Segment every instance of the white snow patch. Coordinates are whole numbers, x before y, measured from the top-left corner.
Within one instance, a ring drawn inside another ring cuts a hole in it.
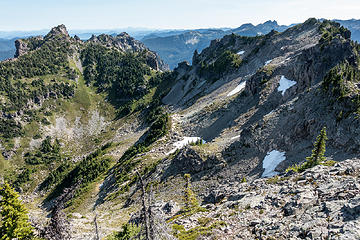
[[[179,149],[182,149],[183,147],[192,143],[196,143],[197,141],[202,140],[204,144],[206,142],[199,137],[184,137],[183,140],[173,143],[173,145],[175,148],[171,150],[171,151],[167,153],[167,155],[171,154],[175,152]]]
[[[238,135],[236,136],[231,138],[231,140],[234,140],[240,138],[240,135]]]
[[[230,92],[228,93],[227,97],[233,96],[234,95],[238,93],[244,89],[246,85],[246,81],[245,81],[241,83],[237,86],[237,87]]]
[[[282,95],[284,95],[286,90],[293,86],[298,82],[287,79],[285,76],[281,76],[280,83],[279,88],[278,86],[278,91],[282,93]]]
[[[270,64],[273,60],[273,59],[266,61],[264,66],[266,66]]]
[[[193,45],[197,44],[200,40],[199,39],[195,37],[195,38],[190,39],[185,42],[185,44],[189,45],[189,44]]]
[[[285,160],[286,160],[285,153],[286,152],[280,152],[276,150],[272,150],[274,151],[268,152],[263,161],[263,168],[265,169],[261,177],[272,177],[278,174],[275,170],[278,164]]]
[[[274,110],[271,111],[267,114],[265,115],[270,115],[276,111]]]
[[[242,55],[246,52],[242,50],[237,53],[238,55]]]

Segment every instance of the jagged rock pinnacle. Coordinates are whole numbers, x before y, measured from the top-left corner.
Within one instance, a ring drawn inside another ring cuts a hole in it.
[[[57,36],[65,36],[63,37],[68,38],[70,37],[67,30],[65,25],[64,24],[60,24],[62,25],[59,25],[51,29],[49,33],[45,36],[45,39],[49,39],[54,37]]]

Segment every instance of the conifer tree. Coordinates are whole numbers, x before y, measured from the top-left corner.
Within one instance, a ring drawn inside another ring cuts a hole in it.
[[[9,184],[5,183],[0,188],[0,215],[1,219],[0,230],[0,240],[9,240],[14,239],[23,240],[32,239],[34,238],[33,229],[28,220],[27,210],[19,199],[19,195],[11,188]]]
[[[323,128],[320,133],[317,137],[315,143],[314,142],[314,147],[312,151],[312,155],[311,156],[306,158],[307,161],[306,161],[304,165],[304,169],[310,168],[317,165],[326,160],[326,157],[324,156],[326,149],[326,139],[327,141],[326,127],[323,127]]]
[[[186,181],[184,196],[184,199],[185,205],[183,209],[183,210],[185,213],[189,213],[195,211],[199,209],[199,203],[196,197],[194,192],[192,191],[191,186],[190,180],[191,178],[190,174],[185,174],[184,177]]]

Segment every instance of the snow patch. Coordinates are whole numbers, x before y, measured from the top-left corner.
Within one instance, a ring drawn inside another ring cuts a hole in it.
[[[270,64],[273,60],[273,59],[266,61],[264,66],[266,66]]]
[[[231,140],[234,140],[240,138],[240,135],[238,135],[236,136],[231,138]]]
[[[266,113],[266,117],[268,115],[270,115],[276,111],[274,110],[270,111],[267,115]]]
[[[287,79],[285,76],[281,76],[280,83],[279,88],[278,86],[278,91],[282,93],[282,95],[284,95],[286,90],[293,86],[298,82]]]
[[[184,137],[183,140],[175,142],[174,144],[173,142],[173,145],[175,148],[171,150],[171,151],[167,153],[167,155],[171,154],[175,152],[179,149],[181,149],[187,145],[192,144],[190,143],[195,143],[200,140],[202,140],[203,144],[204,143],[206,142],[199,137]]]
[[[185,42],[185,44],[189,45],[189,44],[193,45],[197,44],[200,40],[199,39],[195,37],[195,38],[190,39]]]
[[[242,50],[237,53],[238,55],[242,55],[246,52]]]
[[[237,86],[237,87],[230,92],[228,93],[227,97],[233,96],[234,95],[238,93],[244,89],[246,85],[246,81],[245,81],[241,83]]]
[[[265,169],[261,177],[272,177],[278,174],[279,173],[275,171],[275,169],[278,165],[280,163],[285,160],[286,160],[285,153],[286,152],[280,152],[276,150],[272,150],[274,151],[268,152],[263,161],[263,168]]]

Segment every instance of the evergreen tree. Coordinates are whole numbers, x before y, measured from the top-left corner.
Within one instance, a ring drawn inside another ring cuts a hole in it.
[[[191,178],[190,174],[185,174],[184,177],[186,181],[185,189],[184,194],[184,199],[185,205],[183,209],[182,208],[183,212],[188,213],[195,212],[200,209],[199,204],[199,203],[194,192],[192,191],[190,182]]]
[[[303,167],[304,167],[304,169],[310,168],[317,165],[326,160],[326,157],[324,156],[326,149],[326,139],[327,141],[326,127],[323,127],[314,144],[314,147],[312,151],[312,155],[311,156],[306,158],[306,161]]]
[[[1,219],[0,230],[0,240],[9,240],[14,239],[23,240],[32,239],[34,238],[33,229],[28,220],[27,210],[19,199],[19,195],[11,188],[9,184],[5,183],[0,188],[0,215]]]

